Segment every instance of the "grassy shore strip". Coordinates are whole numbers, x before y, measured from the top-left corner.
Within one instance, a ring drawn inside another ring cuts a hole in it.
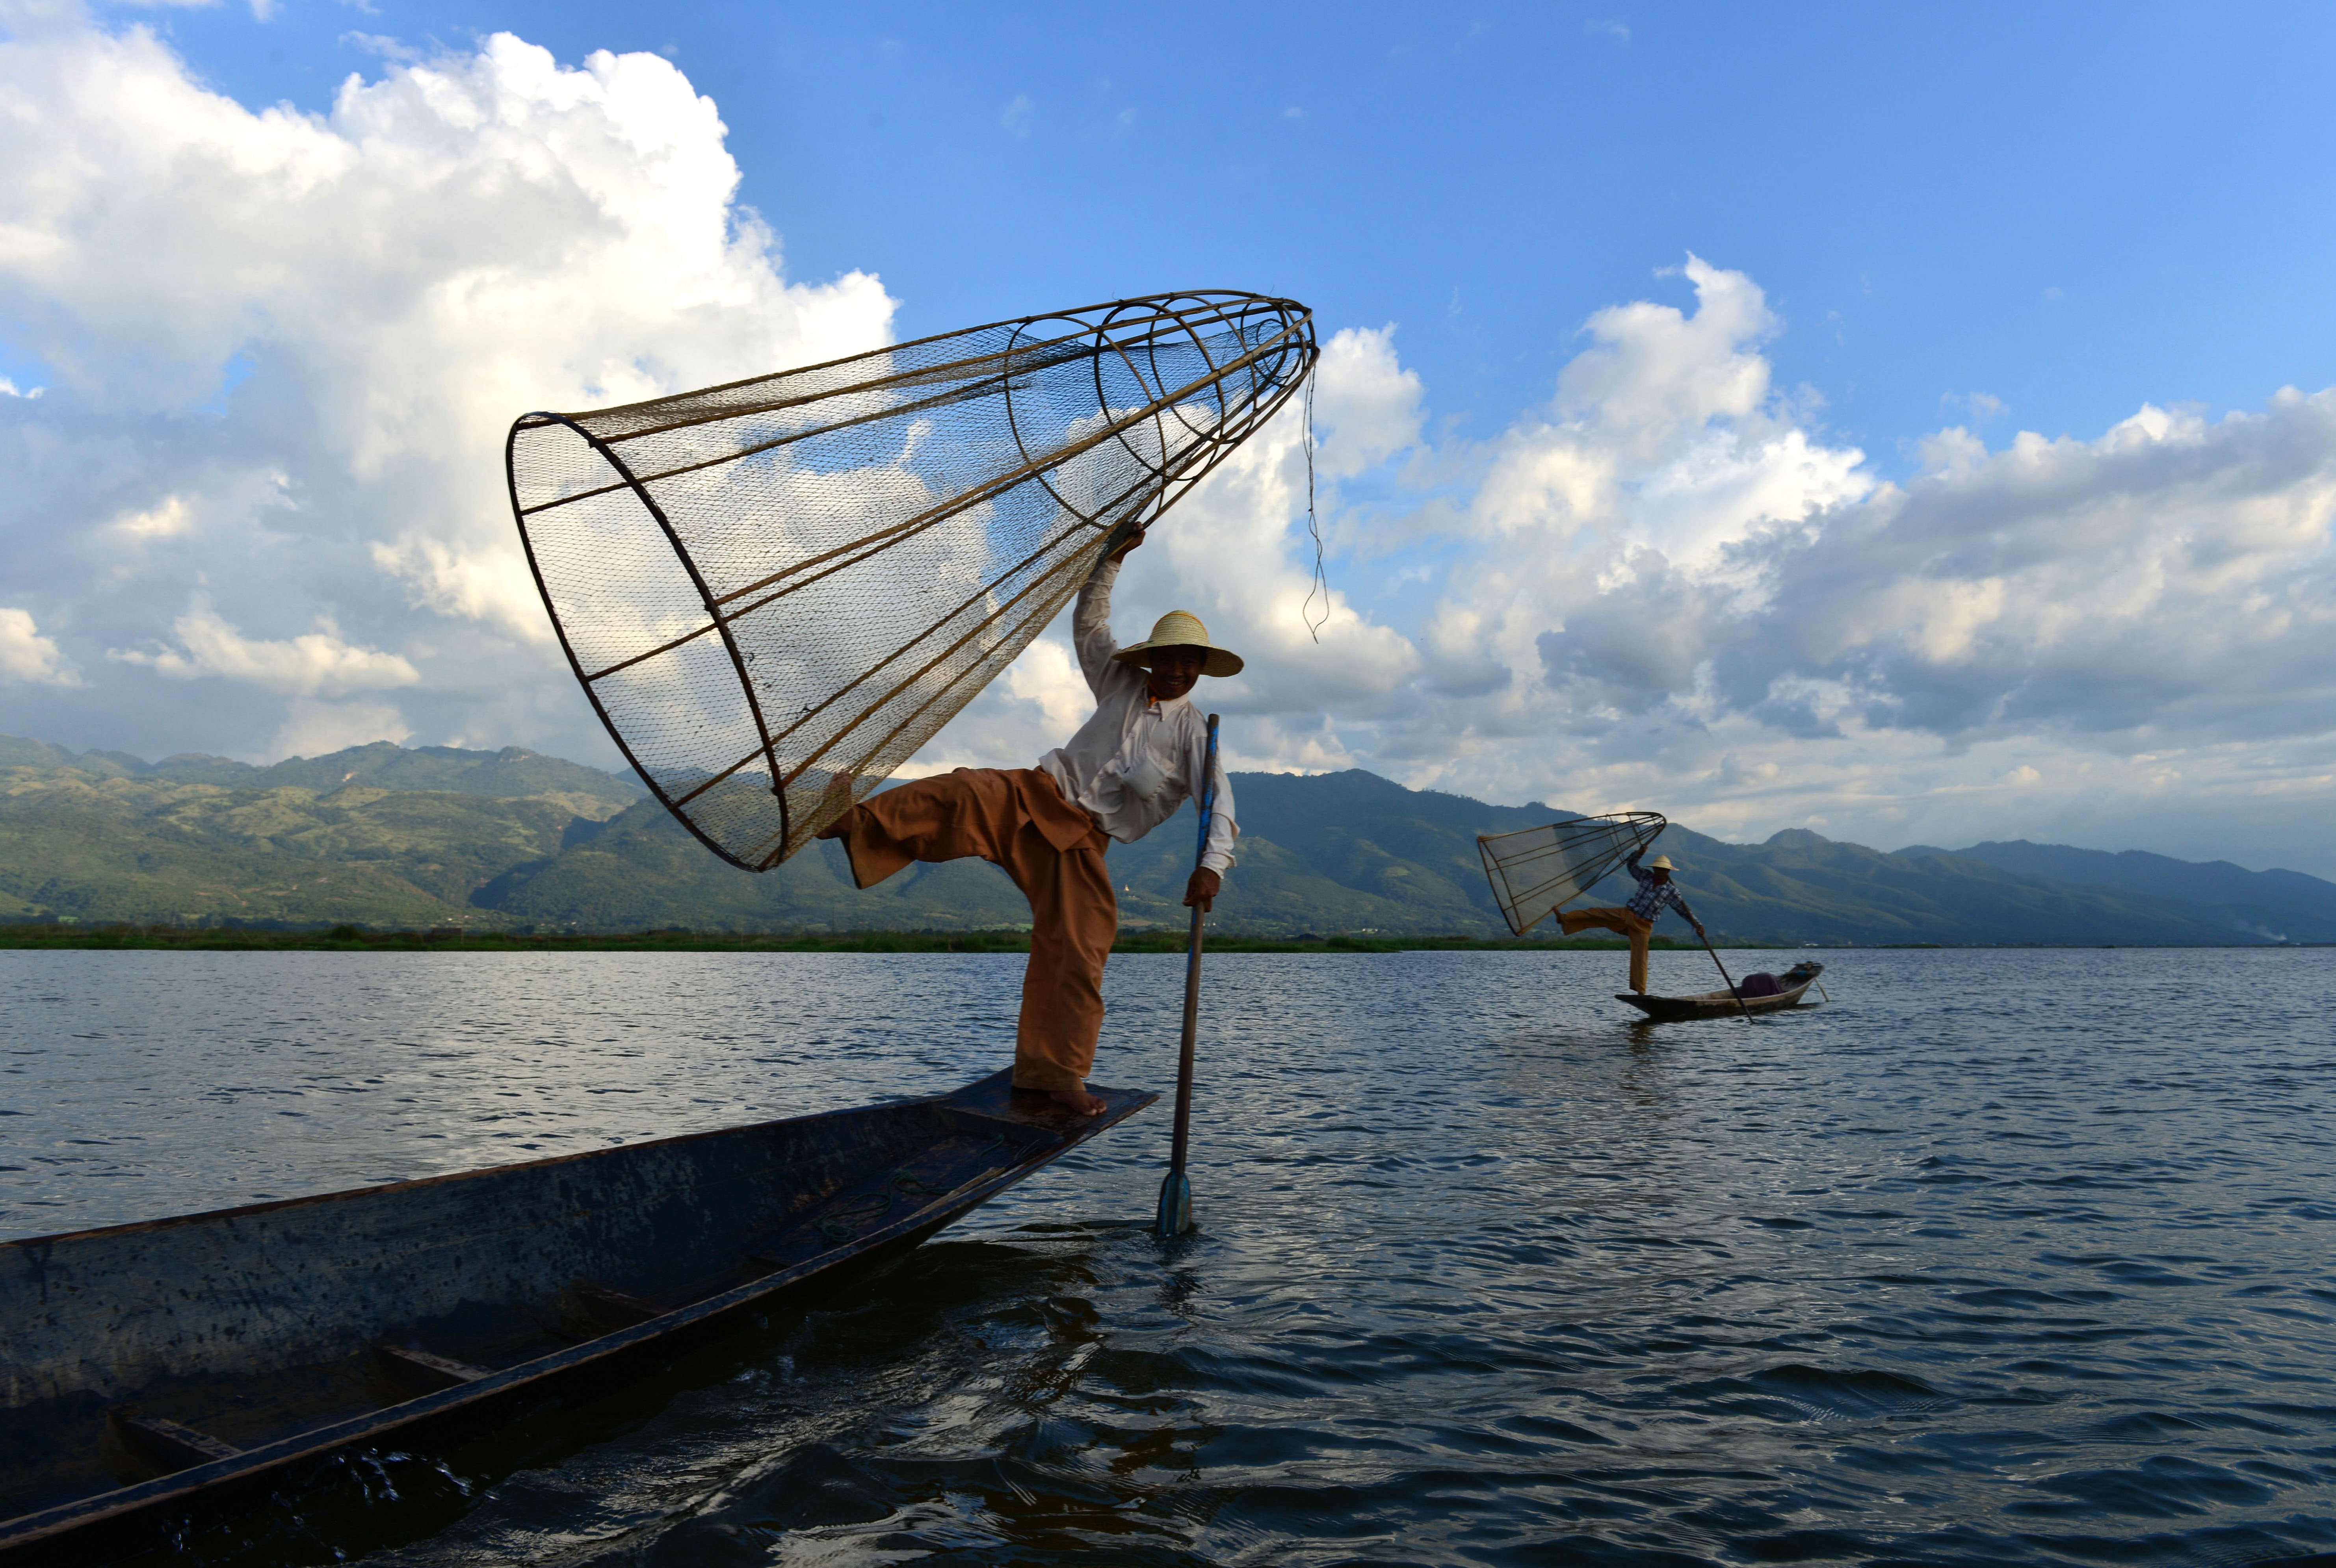
[[[1027,932],[889,932],[737,934],[664,930],[626,934],[467,933],[453,930],[382,932],[345,925],[324,930],[280,931],[176,926],[85,926],[43,924],[0,926],[0,948],[220,951],[710,952],[967,953],[1022,953],[1030,948]],[[1320,938],[1256,937],[1211,932],[1207,944],[1212,953],[1389,953],[1420,951],[1577,951],[1622,949],[1626,944],[1611,940],[1546,941],[1457,936],[1331,935]],[[1183,953],[1184,934],[1157,931],[1124,934],[1114,945],[1115,953]],[[1692,945],[1657,936],[1657,948]]]

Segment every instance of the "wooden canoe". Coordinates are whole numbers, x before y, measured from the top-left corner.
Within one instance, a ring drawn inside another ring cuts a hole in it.
[[[1800,1005],[1803,993],[1815,982],[1825,965],[1806,960],[1777,978],[1783,989],[1776,994],[1739,998],[1729,990],[1673,997],[1617,992],[1617,999],[1641,1009],[1651,1021],[1663,1022],[1730,1017],[1787,1010]]]
[[[1097,1133],[1154,1102],[1153,1094],[1097,1089],[1109,1108],[1088,1119],[1012,1090],[1003,1072],[948,1095],[718,1130],[417,1181],[0,1244],[0,1558],[84,1563],[152,1548],[182,1524],[263,1499],[301,1467],[378,1443],[427,1450],[650,1370],[651,1364],[909,1249]]]

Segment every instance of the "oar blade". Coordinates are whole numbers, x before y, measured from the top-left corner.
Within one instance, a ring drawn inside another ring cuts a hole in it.
[[[1193,1227],[1192,1214],[1192,1194],[1189,1179],[1183,1172],[1174,1171],[1164,1176],[1160,1192],[1154,1233],[1163,1240],[1172,1240],[1191,1231]]]

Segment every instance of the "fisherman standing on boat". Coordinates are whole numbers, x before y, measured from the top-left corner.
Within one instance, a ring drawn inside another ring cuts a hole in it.
[[[1110,840],[1134,843],[1200,793],[1208,754],[1206,721],[1187,697],[1201,675],[1232,676],[1243,668],[1240,657],[1210,643],[1202,622],[1183,610],[1164,615],[1144,644],[1118,648],[1109,627],[1110,592],[1124,556],[1144,539],[1140,531],[1095,567],[1078,596],[1073,616],[1074,644],[1098,709],[1067,742],[1023,770],[959,769],[877,794],[828,825],[817,837],[844,839],[856,885],[865,890],[910,864],[978,857],[1004,868],[1030,902],[1034,921],[1018,1023],[1013,1079],[1016,1089],[1043,1092],[1085,1115],[1099,1114],[1106,1103],[1085,1089],[1105,1013],[1099,982],[1116,934],[1116,905],[1105,856]],[[1200,866],[1190,876],[1183,903],[1207,912],[1234,859],[1235,822],[1231,790],[1221,764],[1215,774],[1214,813]]]
[[[1563,933],[1569,936],[1590,928],[1604,929],[1627,937],[1630,944],[1630,984],[1632,992],[1646,995],[1650,944],[1654,921],[1667,905],[1675,909],[1708,941],[1706,930],[1692,914],[1672,878],[1673,865],[1667,856],[1659,856],[1649,867],[1642,868],[1635,853],[1626,866],[1640,886],[1624,906],[1560,911],[1559,917]]]

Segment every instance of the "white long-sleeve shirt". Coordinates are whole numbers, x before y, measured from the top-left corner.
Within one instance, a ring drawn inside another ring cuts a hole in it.
[[[1097,711],[1066,744],[1040,759],[1037,766],[1054,779],[1066,799],[1095,816],[1109,837],[1133,843],[1173,815],[1186,799],[1196,796],[1207,760],[1206,720],[1187,696],[1162,702],[1149,692],[1145,671],[1111,659],[1117,647],[1109,626],[1110,592],[1120,567],[1106,559],[1079,592],[1073,616],[1074,641],[1085,677],[1097,701]],[[1201,865],[1222,875],[1233,866],[1237,828],[1230,782],[1220,762],[1215,774],[1214,812]],[[1147,796],[1142,787],[1152,777],[1158,782]]]

